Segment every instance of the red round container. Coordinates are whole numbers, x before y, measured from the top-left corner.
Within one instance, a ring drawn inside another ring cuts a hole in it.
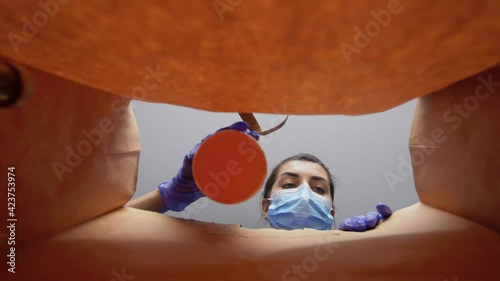
[[[217,202],[227,204],[234,204],[242,202],[249,199],[258,192],[265,178],[267,167],[264,153],[257,142],[251,136],[239,131],[227,130],[216,133],[208,138],[203,142],[195,155],[193,162],[193,174],[196,184],[207,197]]]

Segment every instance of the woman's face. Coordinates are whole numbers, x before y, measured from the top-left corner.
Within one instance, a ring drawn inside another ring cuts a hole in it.
[[[308,183],[312,191],[326,198],[331,202],[332,202],[329,184],[328,175],[321,165],[307,161],[294,160],[286,163],[281,166],[278,171],[276,180],[269,194],[269,197],[281,190],[299,187],[302,183]],[[267,218],[267,213],[270,202],[263,198],[262,205],[262,210],[264,218]],[[331,211],[332,217],[334,214],[334,210]]]

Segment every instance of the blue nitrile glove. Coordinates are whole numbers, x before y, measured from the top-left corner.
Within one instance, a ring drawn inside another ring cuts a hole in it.
[[[361,232],[372,229],[381,221],[386,219],[390,217],[393,213],[389,206],[382,203],[378,203],[376,207],[378,213],[373,211],[366,214],[366,216],[357,216],[353,218],[347,218],[342,221],[339,227],[339,230],[348,231],[354,231]]]
[[[213,135],[214,134],[210,134],[199,143],[195,145],[193,149],[190,150],[184,158],[183,164],[174,178],[170,181],[160,183],[158,187],[166,211],[170,210],[179,212],[184,210],[188,205],[200,198],[205,196],[196,185],[192,172],[192,163],[195,154],[204,140]],[[245,122],[241,121],[233,124],[227,127],[221,128],[217,132],[225,130],[235,130],[243,132],[258,140],[260,134],[256,131],[249,130],[249,125]]]

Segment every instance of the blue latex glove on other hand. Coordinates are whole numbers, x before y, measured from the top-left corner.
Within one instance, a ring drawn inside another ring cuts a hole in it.
[[[376,207],[378,213],[373,211],[366,214],[366,216],[357,216],[353,218],[347,218],[342,221],[339,227],[339,230],[348,231],[354,231],[361,232],[375,228],[380,221],[385,220],[390,217],[393,213],[389,206],[382,203],[378,203]]]
[[[170,181],[160,183],[158,187],[164,205],[167,211],[171,210],[178,212],[183,211],[187,206],[200,198],[205,196],[199,189],[196,184],[192,172],[192,165],[194,156],[198,150],[202,142],[214,134],[210,134],[199,143],[194,146],[194,148],[189,151],[184,158],[183,164],[174,178]],[[260,134],[256,131],[249,130],[249,125],[245,122],[241,121],[233,124],[227,127],[222,128],[216,131],[217,132],[225,130],[235,130],[243,132],[258,140]]]

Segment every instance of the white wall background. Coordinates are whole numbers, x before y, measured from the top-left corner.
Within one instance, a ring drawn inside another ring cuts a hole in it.
[[[301,152],[311,153],[322,160],[339,182],[335,193],[336,219],[337,227],[343,218],[364,214],[375,209],[375,205],[379,202],[387,203],[394,211],[418,202],[412,175],[398,174],[398,167],[403,159],[409,162],[408,141],[415,104],[414,100],[385,112],[361,116],[291,116],[285,126],[280,130],[272,134],[261,138],[259,142],[265,153],[268,164],[268,175],[273,167],[283,159]],[[154,190],[160,182],[170,180],[181,166],[184,155],[206,135],[240,120],[238,113],[214,113],[176,106],[133,101],[132,105],[137,119],[141,140],[142,151],[140,159],[137,191],[134,198]],[[206,198],[200,199],[194,206],[205,206],[198,215],[193,215],[193,208],[188,215],[190,219],[227,224],[240,224],[250,228],[266,226],[265,220],[261,220],[260,203],[261,191],[249,200],[240,204],[232,205],[219,204]],[[284,115],[263,114],[255,114],[263,130],[280,123]],[[403,178],[391,186],[384,176],[388,173],[393,173]],[[186,213],[167,212],[166,215],[186,217]]]

